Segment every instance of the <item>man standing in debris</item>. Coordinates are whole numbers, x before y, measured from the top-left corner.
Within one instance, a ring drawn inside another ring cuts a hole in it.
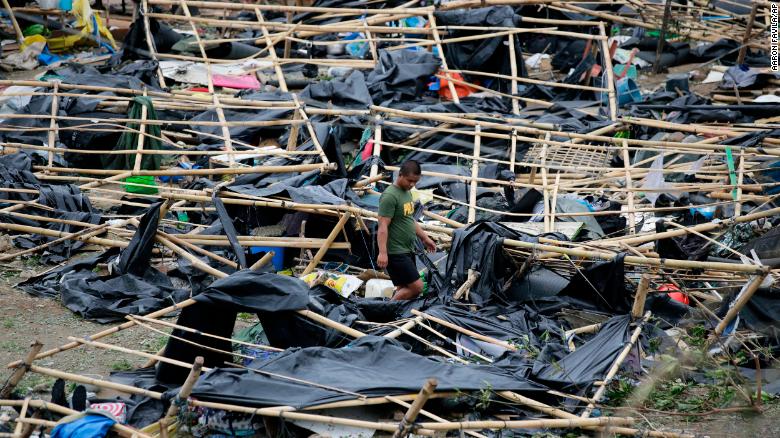
[[[421,175],[421,168],[418,162],[413,160],[408,160],[401,165],[398,176],[393,185],[386,189],[381,196],[379,204],[379,227],[377,237],[379,249],[377,264],[380,269],[386,268],[396,288],[392,300],[408,300],[416,298],[422,293],[423,283],[417,270],[414,250],[416,238],[420,237],[428,251],[433,252],[436,248],[435,244],[427,234],[413,218],[414,206],[411,191],[420,179]]]

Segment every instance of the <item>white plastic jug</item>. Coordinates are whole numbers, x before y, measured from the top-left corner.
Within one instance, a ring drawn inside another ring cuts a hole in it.
[[[389,298],[393,295],[395,288],[391,280],[377,279],[372,279],[366,282],[365,293],[365,298],[380,298],[382,297]]]

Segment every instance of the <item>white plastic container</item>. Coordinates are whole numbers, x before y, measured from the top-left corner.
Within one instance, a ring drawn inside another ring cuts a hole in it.
[[[377,279],[371,279],[366,282],[365,293],[365,298],[389,298],[393,295],[395,288],[391,280]]]

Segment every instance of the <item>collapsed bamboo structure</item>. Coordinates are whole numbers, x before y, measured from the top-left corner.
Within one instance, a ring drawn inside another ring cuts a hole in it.
[[[618,433],[674,437],[686,434],[642,430],[631,417],[589,417],[636,342],[649,315],[642,312],[646,294],[664,294],[661,285],[675,281],[684,293],[704,302],[721,301],[715,287],[686,289],[685,284],[718,283],[724,289],[744,288],[737,302],[722,319],[715,317],[719,337],[766,278],[776,279],[780,271],[753,257],[726,260],[670,259],[656,253],[654,243],[668,238],[703,237],[712,248],[726,246],[717,239],[737,225],[763,223],[780,213],[773,190],[778,183],[756,178],[780,156],[780,139],[766,134],[776,127],[777,118],[739,124],[680,123],[628,115],[620,107],[610,44],[612,24],[664,30],[664,5],[626,1],[617,13],[588,8],[574,1],[453,1],[435,8],[407,5],[377,9],[255,4],[185,0],[141,0],[137,23],[144,23],[146,57],[155,62],[156,87],[138,89],[74,83],[55,79],[0,81],[4,99],[50,99],[50,106],[35,113],[1,114],[0,135],[20,132],[46,137],[41,142],[0,141],[3,156],[22,151],[39,157],[30,169],[42,185],[73,184],[89,199],[118,208],[147,206],[139,200],[165,202],[166,213],[213,212],[225,207],[280,213],[300,213],[327,218],[331,227],[311,237],[200,234],[207,225],[163,216],[155,235],[155,257],[183,259],[213,280],[228,277],[223,268],[240,269],[240,263],[215,252],[218,247],[270,247],[302,250],[296,274],[315,272],[332,250],[351,251],[367,243],[345,240],[346,229],[365,229],[377,219],[376,211],[348,202],[299,202],[285,192],[262,196],[230,189],[238,179],[258,175],[337,174],[342,168],[320,131],[322,127],[360,120],[372,144],[370,169],[348,183],[350,191],[375,196],[398,167],[377,159],[419,153],[432,163],[454,161],[460,165],[456,174],[423,167],[422,176],[464,184],[464,200],[430,192],[422,225],[443,249],[452,246],[454,233],[497,214],[505,225],[539,237],[534,240],[502,239],[502,248],[517,264],[518,277],[533,264],[570,276],[599,262],[619,259],[625,266],[625,283],[638,286],[633,335],[575,414],[508,391],[500,395],[547,415],[535,419],[467,421],[439,417],[422,409],[426,399],[449,396],[428,384],[420,394],[366,398],[356,394],[353,400],[295,409],[291,406],[255,407],[195,400],[183,388],[180,394],[186,405],[277,418],[348,426],[400,434],[434,435],[438,431],[496,429],[577,428]],[[404,50],[435,52],[440,66],[435,75],[455,106],[466,100],[462,90],[507,102],[507,113],[465,105],[458,111],[421,111],[381,102],[359,105],[305,102],[293,77],[304,66],[369,72],[381,66],[383,54]],[[127,248],[138,229],[138,214],[115,214],[104,224],[48,217],[38,200],[46,195],[41,187],[0,187],[2,202],[0,230],[54,239],[2,257],[0,261],[40,251],[69,240],[107,248]],[[103,341],[118,332],[130,329],[161,333],[159,327],[193,330],[161,319],[195,304],[191,298],[145,315],[127,315],[129,321],[39,353],[40,347],[8,367],[159,400],[161,393],[36,365],[36,361],[76,348],[108,349],[192,370],[196,380],[200,366]],[[524,62],[514,43],[535,34],[582,40],[603,70],[601,84],[566,80],[565,72],[550,72],[542,80],[521,73],[516,66]],[[703,2],[695,0],[677,8],[673,31],[681,37],[710,43],[724,37],[739,39],[742,48],[763,48],[769,5],[759,2],[743,15],[718,9],[721,20],[693,20],[712,13]],[[464,336],[513,351],[516,346],[414,309],[415,318],[390,323],[386,337],[414,339],[438,355],[466,364],[466,356],[481,356],[433,328],[433,323]],[[524,17],[517,27],[438,24],[436,13],[478,7],[525,4],[591,18],[582,20]],[[512,60],[509,73],[458,68],[447,56],[449,46],[504,39]],[[591,131],[537,118],[560,104],[517,91],[522,87],[539,86],[596,96],[592,104],[571,109],[569,113],[601,122]],[[371,422],[305,411],[395,403],[401,405],[412,402],[402,422]],[[533,189],[541,194],[541,211],[515,212],[480,204],[482,194]],[[278,96],[245,98],[219,81],[225,68],[237,69],[274,86]],[[186,55],[157,50],[149,22],[163,22],[194,37],[192,50]],[[653,219],[694,209],[726,211],[721,220],[657,230]],[[62,140],[77,133],[132,135],[134,148],[66,146]],[[625,218],[626,224],[615,237],[601,232],[582,242],[572,239],[586,222],[605,217]],[[297,310],[299,316],[353,340],[368,334],[309,310]],[[337,36],[349,32],[361,34],[350,42],[367,45],[364,59],[315,56],[347,44]],[[122,436],[167,436],[177,410],[173,404],[168,416],[140,431],[117,425]],[[655,205],[647,196],[699,191],[706,200],[688,205]],[[561,199],[608,199],[617,209],[562,211]],[[208,55],[217,44],[248,43],[259,50],[238,59]],[[120,157],[133,163],[128,169],[70,165],[99,157]],[[19,425],[52,426],[44,421],[25,417],[27,408],[48,409],[40,400],[0,403],[23,407]],[[205,78],[177,87],[176,64],[202,68]],[[455,301],[473,305],[468,292],[484,273],[472,269],[455,294]],[[60,107],[65,100],[87,104],[104,117],[89,113],[70,115]],[[425,147],[432,136],[448,136],[458,145],[455,150]],[[743,103],[738,91],[725,90],[714,100]],[[446,341],[451,350],[420,337],[420,328]],[[412,17],[427,21],[427,27],[402,27],[396,23]],[[242,128],[272,133],[249,140],[237,134]],[[489,165],[509,169],[510,177],[485,175]],[[142,162],[163,157],[167,168],[144,168]],[[659,134],[652,139],[627,136],[644,128]],[[192,232],[171,235],[165,226],[188,226]],[[755,134],[757,141],[735,147],[734,139]],[[147,103],[136,117],[128,113],[141,97]],[[460,222],[446,215],[459,208],[466,212]],[[218,39],[204,38],[201,31],[217,29]],[[196,183],[201,177],[213,181],[210,187],[173,181]],[[251,266],[257,270],[272,260],[268,255]],[[184,113],[208,113],[208,117],[175,117]],[[249,343],[253,347],[275,352],[274,346]],[[247,342],[203,333],[236,344]],[[253,119],[246,114],[268,114],[274,117]],[[164,116],[151,119],[149,106]],[[434,421],[415,422],[418,413]],[[503,80],[509,88],[487,86]],[[136,199],[123,199],[131,188]],[[268,18],[283,13],[287,21]],[[576,230],[562,237],[573,222]],[[195,159],[208,164],[195,169]],[[16,223],[35,220],[39,226]],[[46,228],[59,223],[64,230]]]

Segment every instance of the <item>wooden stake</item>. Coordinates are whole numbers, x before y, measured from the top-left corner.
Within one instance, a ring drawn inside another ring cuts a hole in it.
[[[656,52],[655,61],[653,67],[654,73],[659,74],[661,71],[661,66],[660,62],[664,44],[669,21],[671,17],[671,0],[666,0],[664,8],[664,12],[662,24],[657,45]]]
[[[737,60],[737,64],[740,65],[744,63],[749,41],[751,37],[752,30],[757,12],[759,4],[754,2],[749,16],[742,41],[742,45],[739,51]]]
[[[644,307],[648,290],[650,283],[650,275],[645,273],[646,274],[642,274],[636,293],[634,302],[631,310],[632,317],[636,319],[641,318],[644,313]]]
[[[405,438],[412,430],[415,421],[421,409],[432,393],[434,392],[438,382],[435,378],[429,378],[426,382],[413,402],[407,411],[397,430],[393,433],[393,438]]]
[[[181,387],[175,399],[171,400],[170,406],[166,414],[166,417],[175,417],[178,413],[180,409],[179,403],[184,403],[188,400],[193,388],[199,377],[203,367],[204,359],[202,356],[197,356],[184,383]]]

